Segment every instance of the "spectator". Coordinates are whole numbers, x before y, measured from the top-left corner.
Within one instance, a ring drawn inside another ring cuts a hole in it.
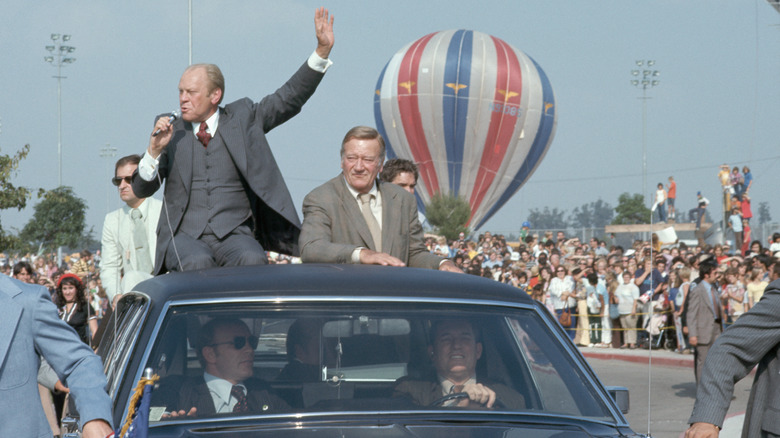
[[[729,217],[728,227],[732,230],[734,237],[734,248],[735,252],[741,252],[741,248],[743,243],[743,235],[742,218],[740,214],[740,210],[736,207],[733,207],[731,213]]]
[[[89,304],[84,285],[80,278],[76,274],[69,273],[61,276],[58,282],[54,301],[59,310],[60,318],[75,330],[84,343],[91,345],[92,337],[97,331],[97,322],[95,312],[91,305]]]
[[[749,190],[751,189],[753,182],[753,177],[751,172],[748,166],[743,166],[742,173],[743,171],[743,182],[744,188],[743,193],[744,195],[749,194]]]
[[[392,183],[398,185],[413,195],[415,194],[415,189],[419,176],[418,168],[414,162],[405,159],[395,158],[386,161],[380,174],[380,181]]]
[[[659,182],[657,185],[657,189],[655,195],[655,203],[654,207],[657,208],[659,220],[662,223],[666,222],[666,208],[665,203],[667,196],[666,192],[662,183]]]
[[[620,323],[623,330],[624,342],[619,348],[626,348],[635,349],[637,337],[636,327],[637,323],[637,309],[638,299],[640,295],[639,289],[633,281],[630,272],[626,271],[623,274],[623,283],[616,288],[615,295],[618,301],[618,310],[620,317]]]
[[[676,183],[674,180],[673,176],[669,176],[668,180],[667,191],[668,217],[673,220],[676,219],[675,200],[676,202]]]

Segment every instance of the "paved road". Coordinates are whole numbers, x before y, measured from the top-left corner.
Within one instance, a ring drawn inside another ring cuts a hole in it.
[[[692,367],[692,357],[665,351],[653,351],[652,356],[652,373],[649,372],[647,351],[606,350],[583,348],[583,353],[604,384],[610,386],[625,386],[630,390],[630,412],[626,416],[633,430],[639,433],[648,433],[648,392],[650,392],[650,432],[653,438],[679,438],[688,426],[687,422],[695,399],[695,385]],[[739,437],[741,433],[742,416],[746,407],[753,376],[749,376],[737,384],[729,412],[729,417],[719,438]],[[652,380],[652,391],[648,391],[649,385],[649,373]]]

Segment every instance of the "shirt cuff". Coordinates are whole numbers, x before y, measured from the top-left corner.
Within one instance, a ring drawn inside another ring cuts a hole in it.
[[[363,247],[359,247],[354,250],[353,251],[351,257],[351,262],[354,264],[360,264],[360,254],[361,250],[366,249]]]
[[[152,181],[157,175],[157,168],[159,164],[159,160],[151,157],[147,152],[145,152],[139,164],[138,169],[139,175],[143,180],[148,181]]]
[[[312,69],[316,71],[324,74],[327,70],[333,63],[330,59],[323,59],[314,51],[310,56],[307,61],[308,66]]]

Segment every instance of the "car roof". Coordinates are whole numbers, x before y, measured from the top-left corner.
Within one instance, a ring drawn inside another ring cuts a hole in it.
[[[289,265],[270,265],[235,267],[223,267],[204,270],[168,273],[142,282],[134,290],[148,294],[157,303],[169,301],[250,297],[308,296],[337,297],[343,296],[362,297],[384,296],[389,297],[410,297],[435,299],[500,301],[513,303],[532,304],[533,300],[525,293],[514,287],[489,279],[466,274],[458,274],[418,268],[338,264],[293,264]]]

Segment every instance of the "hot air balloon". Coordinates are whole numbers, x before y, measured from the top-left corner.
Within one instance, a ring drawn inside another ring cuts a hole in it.
[[[435,193],[459,196],[469,202],[472,214],[468,225],[477,230],[520,189],[541,162],[553,138],[557,120],[554,94],[547,76],[533,59],[500,39],[480,32],[467,30],[449,30],[426,35],[398,51],[389,61],[379,76],[374,103],[374,109],[377,128],[386,141],[388,156],[408,159],[417,163],[420,173],[417,188],[418,206],[422,212]]]

